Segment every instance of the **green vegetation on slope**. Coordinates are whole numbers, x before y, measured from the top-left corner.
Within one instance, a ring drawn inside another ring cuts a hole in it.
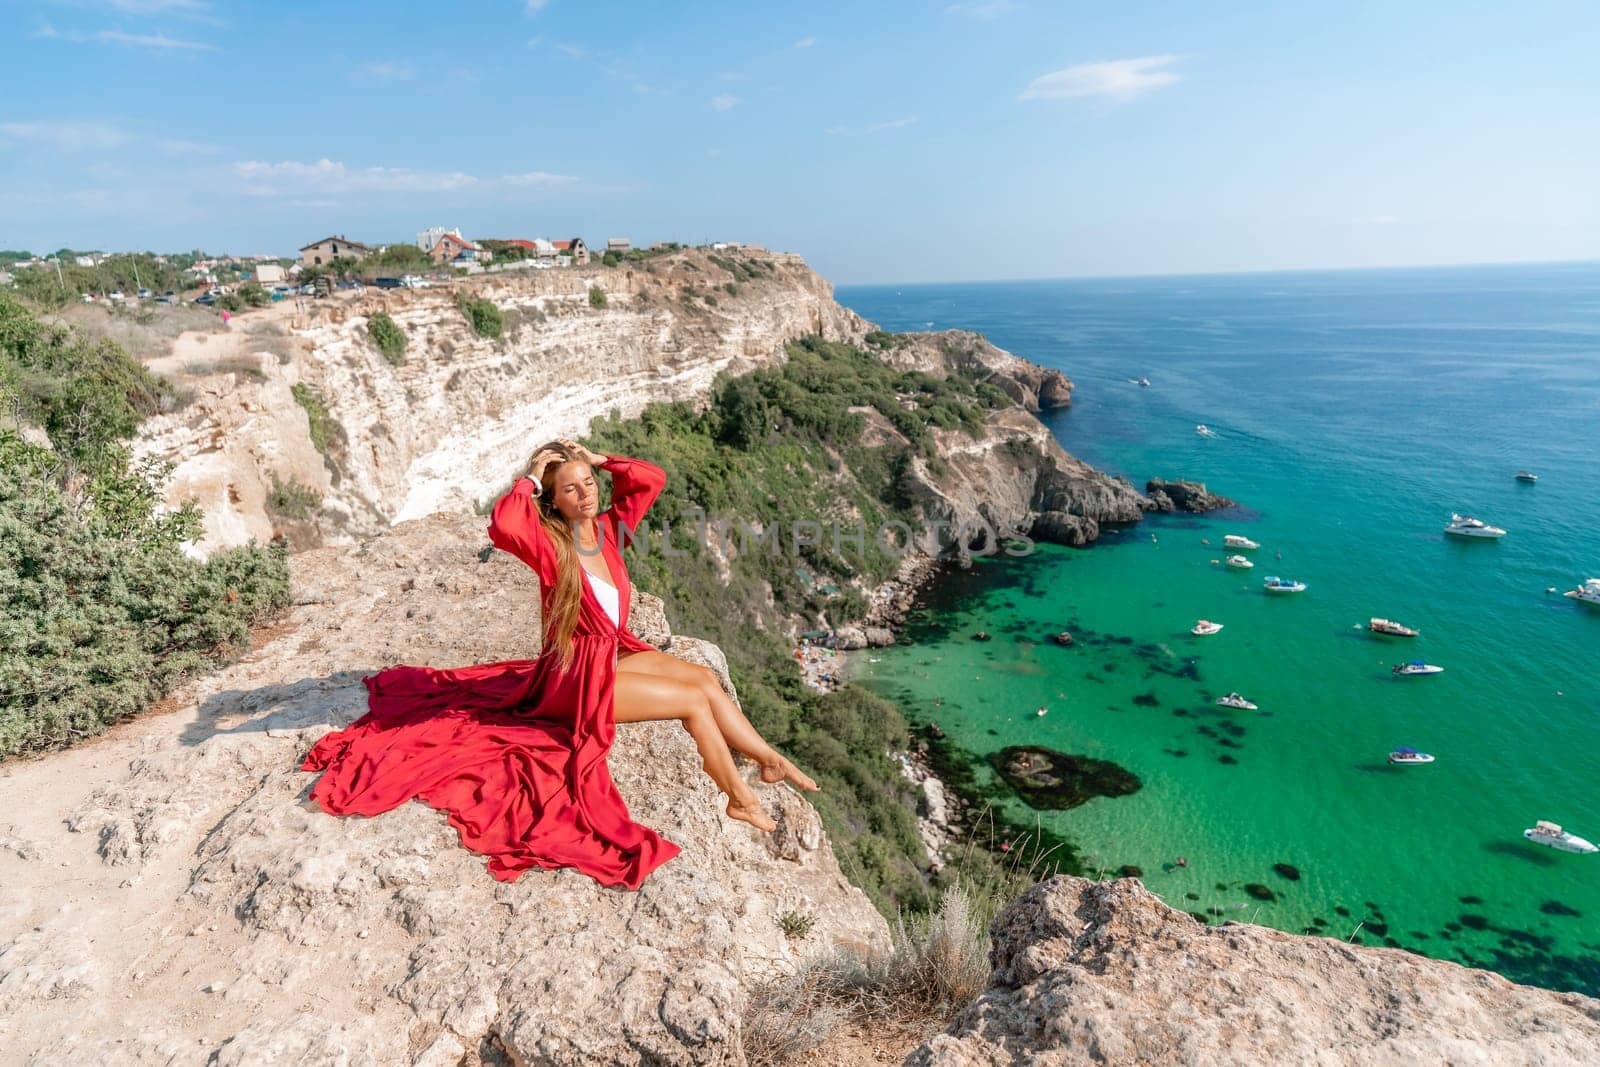
[[[16,299],[0,293],[0,706],[0,757],[70,744],[145,708],[190,675],[232,660],[248,646],[250,628],[288,606],[287,564],[282,548],[249,547],[219,553],[203,564],[187,557],[179,545],[199,532],[199,512],[191,505],[167,514],[157,511],[167,468],[151,462],[135,463],[123,442],[169,390],[111,342],[90,343],[71,331],[46,326]],[[30,430],[43,430],[49,443],[40,443]]]
[[[388,363],[395,366],[404,365],[405,359],[406,337],[402,329],[389,314],[380,311],[371,316],[367,324],[368,335]]]
[[[916,452],[933,457],[932,426],[981,433],[987,410],[1011,404],[1000,390],[965,378],[937,379],[920,372],[899,372],[851,347],[811,337],[790,345],[787,365],[717,382],[710,405],[698,414],[690,404],[653,404],[636,420],[596,420],[589,445],[607,453],[645,457],[667,470],[668,485],[641,528],[642,542],[629,551],[629,568],[637,585],[663,598],[675,631],[714,641],[725,652],[744,710],[761,732],[816,777],[824,790],[808,797],[820,811],[845,873],[886,913],[928,910],[942,881],[929,885],[918,865],[922,850],[915,823],[913,790],[886,753],[906,743],[907,725],[893,706],[857,685],[822,694],[807,689],[781,635],[757,626],[769,588],[780,612],[824,613],[835,624],[859,614],[866,605],[852,578],[869,588],[895,574],[898,558],[872,542],[871,533],[889,519],[920,525],[897,483]],[[780,531],[776,552],[751,549],[730,554],[728,579],[696,533],[697,512],[711,525],[724,520],[737,547],[742,522]],[[849,409],[865,404],[882,413],[911,444],[862,445],[866,417]],[[984,880],[994,863],[986,851],[968,850],[943,876]],[[806,520],[821,522],[821,544],[794,546],[792,534]],[[831,536],[835,517],[842,531],[863,530],[862,546]],[[675,554],[664,554],[659,540],[667,532]],[[833,582],[842,593],[823,592]]]

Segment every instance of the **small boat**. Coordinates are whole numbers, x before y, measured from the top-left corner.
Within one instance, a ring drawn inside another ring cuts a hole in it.
[[[1536,473],[1525,470],[1520,470],[1515,474],[1516,479],[1520,482],[1532,484],[1537,482],[1539,477]]]
[[[1581,586],[1565,592],[1564,596],[1575,601],[1593,606],[1600,606],[1600,579],[1594,578],[1588,578]]]
[[[1434,762],[1436,758],[1430,754],[1421,752],[1409,747],[1402,746],[1389,753],[1387,759],[1390,764],[1401,765],[1426,764]]]
[[[1036,711],[1036,716],[1041,717],[1047,714],[1048,708],[1044,706],[1040,706]]]
[[[1071,633],[1066,631],[1061,631],[1051,635],[1051,639],[1055,644],[1066,647],[1074,645],[1074,639]]]
[[[978,641],[988,641],[991,639],[991,635],[985,631],[981,630],[976,632],[972,635],[972,639]]]
[[[1263,587],[1266,592],[1278,594],[1303,592],[1307,588],[1305,583],[1290,579],[1282,578],[1275,576],[1269,576],[1264,581]]]
[[[1254,566],[1253,562],[1244,556],[1235,554],[1225,559],[1226,566],[1237,569],[1250,569]]]
[[[1368,629],[1373,633],[1390,636],[1407,637],[1417,637],[1421,631],[1405,626],[1398,622],[1383,618],[1374,617],[1369,620]]]
[[[1600,847],[1587,840],[1565,831],[1557,824],[1539,819],[1533,828],[1525,829],[1522,834],[1527,840],[1562,851],[1583,854],[1600,852]]]
[[[1197,434],[1206,437],[1213,437],[1217,436],[1215,432],[1209,428],[1204,424],[1198,424],[1196,427]]]
[[[1425,663],[1421,661],[1410,661],[1412,662],[1397,665],[1392,668],[1392,674],[1399,676],[1431,675],[1441,673],[1444,669],[1438,666]]]
[[[1140,376],[1137,384],[1143,387],[1149,387],[1151,383],[1147,377]]]
[[[1200,619],[1190,632],[1197,636],[1205,636],[1214,634],[1218,632],[1223,628],[1223,624],[1214,622],[1204,619]]]
[[[1255,550],[1260,548],[1260,544],[1242,535],[1227,534],[1224,538],[1224,547],[1245,550]]]
[[[1257,705],[1234,691],[1224,696],[1216,699],[1214,703],[1219,706],[1248,710],[1257,710]]]
[[[1444,533],[1458,536],[1485,539],[1497,539],[1505,536],[1507,532],[1505,529],[1489,525],[1474,517],[1452,514],[1450,523],[1444,528]]]

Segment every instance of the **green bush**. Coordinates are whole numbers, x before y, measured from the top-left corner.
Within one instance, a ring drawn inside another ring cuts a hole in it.
[[[398,367],[406,362],[404,356],[407,340],[401,327],[385,312],[378,312],[369,318],[367,325],[369,337],[388,363]]]
[[[462,295],[458,302],[461,309],[468,319],[475,333],[481,337],[496,339],[501,337],[503,330],[503,317],[499,308],[487,299],[469,297]]]
[[[323,397],[313,386],[303,382],[294,384],[291,389],[292,397],[307,413],[310,426],[309,432],[314,447],[326,458],[332,449],[344,443],[346,435],[342,427],[330,412]]]
[[[608,300],[604,291],[598,287],[590,287],[588,295],[588,300],[591,308],[602,309],[608,305]]]
[[[123,443],[163,389],[114,344],[89,345],[75,333],[46,327],[15,300],[0,293],[0,402],[23,423],[45,427],[51,445],[32,443],[11,425],[0,431],[0,757],[71,744],[143,709],[192,674],[228,662],[248,647],[250,628],[285,609],[289,599],[286,556],[283,547],[235,549],[197,563],[180,546],[199,534],[200,514],[192,503],[172,511],[158,511],[170,467],[151,460],[135,463]]]
[[[310,518],[322,501],[321,494],[311,487],[292,479],[284,484],[275,473],[272,477],[272,489],[266,499],[267,509],[272,513],[289,518],[302,520]]]

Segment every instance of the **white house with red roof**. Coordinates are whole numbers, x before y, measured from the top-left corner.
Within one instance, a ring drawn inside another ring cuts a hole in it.
[[[491,253],[475,243],[463,237],[455,230],[443,234],[429,252],[429,257],[437,264],[451,264],[464,265],[468,263],[487,263],[492,257]]]

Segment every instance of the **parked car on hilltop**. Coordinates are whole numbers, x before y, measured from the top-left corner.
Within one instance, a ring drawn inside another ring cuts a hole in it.
[[[373,283],[376,287],[386,289],[395,289],[404,287],[404,283],[400,278],[390,277],[378,277],[373,280]]]

